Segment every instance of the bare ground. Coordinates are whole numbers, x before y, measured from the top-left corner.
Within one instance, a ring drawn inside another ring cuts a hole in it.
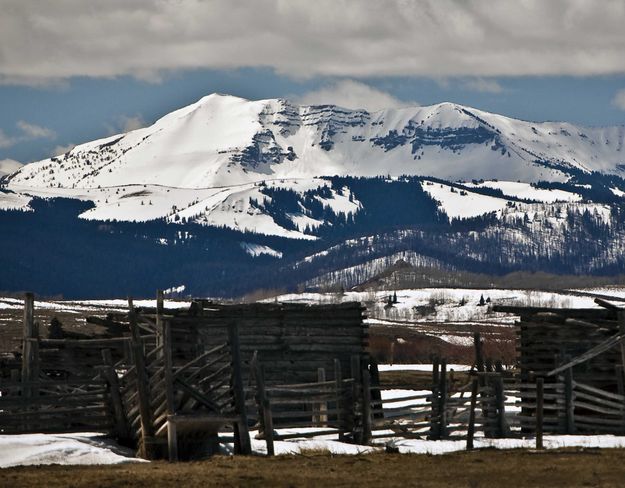
[[[609,449],[580,449],[536,452],[516,450],[512,451],[487,450],[449,454],[441,456],[386,454],[351,456],[332,456],[321,453],[294,456],[264,457],[228,457],[218,456],[203,462],[171,464],[163,462],[109,466],[55,466],[23,467],[0,470],[0,486],[13,488],[38,486],[55,487],[87,487],[92,488],[116,486],[143,487],[245,486],[304,487],[333,486],[384,487],[508,487],[621,487],[625,485],[625,450]]]

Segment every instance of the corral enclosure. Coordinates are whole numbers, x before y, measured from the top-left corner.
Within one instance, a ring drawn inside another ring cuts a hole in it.
[[[542,440],[542,433],[625,433],[625,393],[623,387],[625,316],[620,308],[599,298],[600,309],[573,309],[494,307],[500,311],[521,316],[516,325],[518,355],[515,369],[488,358],[480,333],[475,333],[473,366],[468,374],[450,371],[444,358],[434,358],[430,377],[416,392],[413,385],[382,385],[376,363],[370,359],[368,329],[363,321],[365,309],[357,302],[328,305],[266,303],[243,305],[224,305],[196,299],[190,307],[168,308],[160,293],[154,308],[138,308],[129,299],[128,310],[105,311],[86,320],[106,332],[95,338],[81,338],[65,333],[59,323],[51,323],[45,339],[34,319],[34,297],[27,294],[24,306],[22,349],[4,357],[0,385],[0,430],[4,433],[37,432],[103,431],[136,448],[143,458],[189,458],[212,451],[222,435],[232,435],[237,453],[250,453],[249,429],[257,429],[272,454],[274,440],[336,434],[338,440],[360,444],[387,442],[393,439],[465,439],[469,449],[476,434],[489,438],[533,436]]]

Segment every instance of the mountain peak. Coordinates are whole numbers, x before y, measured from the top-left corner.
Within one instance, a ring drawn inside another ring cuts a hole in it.
[[[10,177],[13,185],[55,188],[87,188],[133,184],[163,184],[186,188],[198,188],[241,184],[275,178],[303,178],[332,175],[376,176],[381,175],[424,175],[450,179],[494,178],[513,181],[564,180],[573,172],[593,170],[621,174],[625,173],[625,127],[590,129],[566,124],[524,122],[449,102],[428,106],[384,110],[376,112],[343,109],[334,105],[300,106],[284,99],[250,100],[232,95],[213,93],[188,106],[167,114],[149,127],[81,145],[67,154],[25,166]]]

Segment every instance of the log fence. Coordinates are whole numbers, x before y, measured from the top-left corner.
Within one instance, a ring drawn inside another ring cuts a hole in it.
[[[135,448],[146,459],[187,459],[214,447],[224,432],[232,433],[237,454],[251,453],[249,428],[257,428],[271,456],[277,440],[331,435],[342,441],[364,444],[386,443],[398,439],[466,440],[467,449],[474,449],[476,437],[494,438],[535,436],[537,449],[542,447],[544,434],[625,434],[625,317],[621,310],[603,302],[600,310],[566,311],[524,308],[516,328],[518,340],[518,364],[516,370],[504,370],[502,364],[484,357],[480,334],[475,335],[475,362],[464,384],[453,381],[444,358],[433,358],[431,385],[425,390],[390,391],[381,384],[378,366],[367,355],[368,338],[360,304],[343,304],[333,308],[264,304],[226,306],[198,301],[188,311],[168,310],[160,293],[155,309],[137,309],[129,299],[128,312],[87,319],[123,333],[119,336],[93,339],[41,339],[34,313],[34,296],[25,295],[21,364],[0,379],[0,433],[102,431]]]

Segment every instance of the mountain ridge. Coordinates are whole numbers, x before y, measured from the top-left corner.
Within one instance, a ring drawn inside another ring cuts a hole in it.
[[[565,181],[572,173],[596,171],[625,176],[625,126],[595,128],[578,126],[564,122],[526,122],[449,102],[426,106],[373,111],[345,109],[334,105],[297,105],[285,99],[248,100],[230,95],[211,94],[190,105],[166,114],[148,127],[81,144],[63,155],[29,164],[4,179],[11,185],[54,188],[93,188],[126,184],[158,184],[166,181],[171,187],[202,188],[257,182],[267,178],[306,178],[337,175],[371,176],[386,175],[412,175],[433,176],[450,180],[480,178],[533,182],[540,180]]]

